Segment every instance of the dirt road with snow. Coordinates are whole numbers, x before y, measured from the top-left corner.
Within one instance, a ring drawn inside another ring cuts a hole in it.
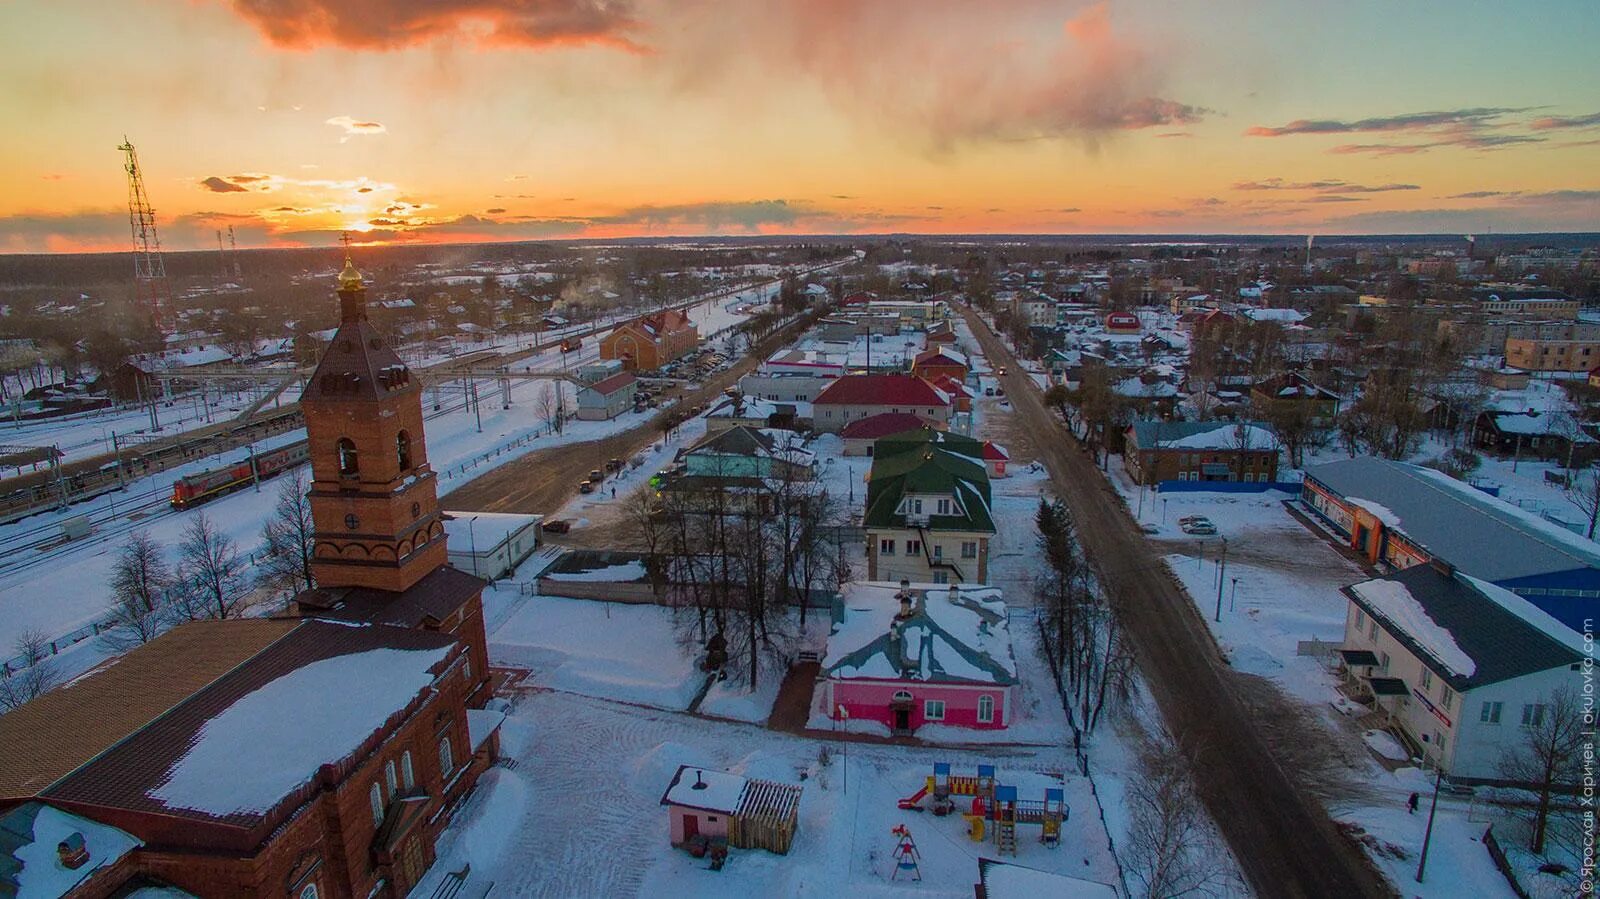
[[[1290,776],[1274,754],[1215,647],[1205,625],[1090,458],[1048,409],[1028,374],[975,313],[961,309],[992,366],[1007,366],[1009,373],[1001,379],[1057,491],[1076,515],[1086,552],[1108,590],[1118,616],[1135,641],[1141,668],[1171,730],[1193,755],[1199,789],[1257,895],[1278,897],[1388,896],[1392,891],[1357,848],[1335,828],[1325,809]]]

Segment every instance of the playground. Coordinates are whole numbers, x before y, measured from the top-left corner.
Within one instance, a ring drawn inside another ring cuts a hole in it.
[[[494,881],[496,895],[687,896],[738,899],[765,896],[874,898],[893,896],[971,898],[980,858],[1001,858],[1024,866],[1112,884],[1119,877],[1088,782],[1071,774],[1071,750],[1052,747],[997,747],[983,751],[872,744],[827,744],[784,733],[556,692],[536,692],[519,702],[502,733],[503,748],[515,762],[457,820],[440,860],[449,870],[471,861],[474,875]],[[684,766],[802,787],[789,852],[731,846],[721,870],[711,870],[711,860],[674,846],[662,790]],[[1001,853],[988,807],[1006,802],[1002,787],[1015,789],[1014,855]],[[992,771],[993,804],[983,790],[983,839],[975,841],[970,829],[980,764]],[[1060,790],[1056,849],[1042,841],[1047,790]],[[909,831],[918,855],[916,872],[902,872],[895,854],[901,843],[895,827]],[[950,812],[935,815],[935,764],[948,766]],[[472,851],[479,840],[514,842],[501,853]],[[572,809],[598,809],[581,828],[570,826]],[[633,865],[615,864],[618,846],[629,846]],[[916,811],[900,806],[919,792]]]
[[[1018,826],[1039,826],[1038,843],[1047,849],[1060,848],[1062,825],[1067,813],[1061,779],[1055,779],[1056,786],[1043,786],[1041,799],[1021,799],[1017,783],[1001,783],[992,764],[978,764],[974,775],[953,774],[949,762],[935,762],[933,773],[916,793],[898,801],[897,806],[902,811],[921,811],[926,807],[935,818],[944,818],[956,813],[965,822],[967,835],[974,844],[991,843],[1000,856],[1018,855]],[[1023,780],[1052,780],[1046,776],[1024,773]],[[903,863],[895,872],[901,874]]]

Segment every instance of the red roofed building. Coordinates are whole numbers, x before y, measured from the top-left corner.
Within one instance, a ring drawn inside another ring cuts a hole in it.
[[[929,420],[915,414],[904,412],[887,412],[852,421],[838,432],[844,440],[844,456],[872,456],[873,444],[880,438],[924,428],[934,428],[935,424]]]
[[[946,376],[940,376],[932,380],[934,386],[950,395],[954,412],[970,412],[972,408],[972,402],[975,395],[974,391],[962,382]]]
[[[597,382],[580,387],[577,394],[578,409],[577,417],[582,420],[609,420],[629,410],[632,406],[637,379],[632,372],[624,371]]]
[[[878,297],[875,293],[864,291],[858,291],[845,296],[841,301],[840,305],[845,307],[852,306],[864,306],[877,301]]]
[[[697,346],[699,341],[698,332],[686,313],[680,310],[665,310],[629,321],[618,326],[600,340],[600,356],[602,360],[621,360],[627,370],[652,371],[684,355]]]
[[[883,413],[910,413],[926,419],[939,429],[947,428],[952,406],[951,397],[922,378],[903,374],[849,375],[836,380],[823,389],[814,401],[813,426],[819,432],[836,433],[852,422]]]
[[[1122,335],[1135,335],[1141,332],[1141,322],[1137,315],[1124,311],[1113,311],[1105,317],[1105,328],[1108,333]]]
[[[1008,451],[1003,447],[990,441],[986,441],[983,446],[982,457],[991,478],[1001,478],[1007,475],[1006,469],[1010,459]]]
[[[963,381],[967,375],[969,367],[967,357],[952,348],[943,346],[938,346],[922,352],[915,357],[912,367],[913,374],[936,383],[941,377],[947,377],[957,382]]]

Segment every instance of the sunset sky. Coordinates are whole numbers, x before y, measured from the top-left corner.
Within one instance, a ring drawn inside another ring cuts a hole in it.
[[[342,228],[365,232],[367,240],[467,240],[752,233],[1478,232],[1600,230],[1600,16],[1594,0],[1395,2],[1391,0],[986,0],[11,0],[0,5],[0,252],[115,250],[127,247],[126,183],[117,146],[126,134],[137,147],[166,247],[214,247],[216,229],[234,225],[241,246],[330,245]]]

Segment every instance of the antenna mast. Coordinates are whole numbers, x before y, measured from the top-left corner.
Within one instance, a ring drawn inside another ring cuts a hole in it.
[[[132,232],[137,301],[144,306],[159,333],[169,333],[171,329],[169,315],[170,287],[156,226],[154,211],[150,204],[135,149],[125,136],[124,141],[118,148],[125,154],[124,168],[128,175],[129,191],[128,199],[130,226]]]
[[[234,231],[234,227],[230,224],[228,227],[228,234],[229,254],[232,261],[232,269],[235,280],[242,278],[242,270],[237,253],[237,246]]]

